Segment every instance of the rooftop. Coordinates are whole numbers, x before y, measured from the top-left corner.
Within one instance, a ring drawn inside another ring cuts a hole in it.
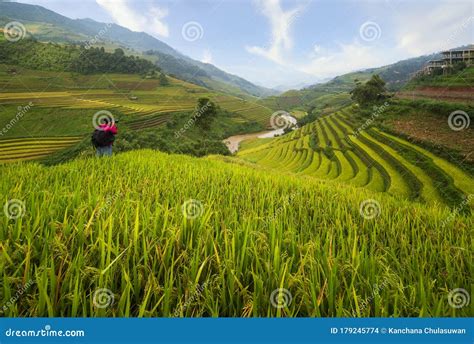
[[[473,51],[474,51],[474,44],[472,44],[462,48],[458,48],[446,50],[441,52],[442,53],[456,52]]]

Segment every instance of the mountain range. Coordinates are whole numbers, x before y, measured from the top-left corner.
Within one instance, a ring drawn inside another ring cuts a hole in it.
[[[103,46],[110,50],[121,47],[128,55],[138,55],[155,63],[166,73],[172,76],[207,88],[243,98],[270,98],[260,101],[272,108],[277,109],[304,105],[314,105],[321,102],[320,96],[336,95],[349,91],[353,88],[355,79],[362,81],[368,80],[372,74],[379,74],[387,83],[388,88],[393,91],[400,90],[410,79],[412,74],[420,69],[430,60],[440,58],[438,53],[407,59],[385,66],[357,71],[338,76],[328,81],[310,84],[306,83],[292,85],[294,89],[287,91],[289,87],[284,85],[277,86],[273,89],[266,88],[252,83],[238,76],[226,72],[210,64],[195,60],[181,53],[172,47],[156,38],[144,32],[135,32],[116,24],[98,22],[91,19],[71,19],[41,6],[12,2],[0,1],[0,26],[14,20],[19,21],[26,27],[27,31],[39,41],[49,42]],[[343,96],[337,96],[341,101]]]
[[[41,6],[1,1],[0,6],[0,22],[2,26],[11,21],[20,21],[26,28],[29,34],[33,35],[37,40],[49,42],[106,46],[112,49],[116,47],[124,48],[127,53],[137,55],[150,59],[168,74],[171,74],[176,77],[214,90],[221,91],[241,97],[261,97],[279,93],[278,91],[258,86],[240,77],[221,70],[211,64],[201,62],[184,55],[167,44],[143,32],[135,32],[116,24],[104,23],[89,19],[71,19]]]

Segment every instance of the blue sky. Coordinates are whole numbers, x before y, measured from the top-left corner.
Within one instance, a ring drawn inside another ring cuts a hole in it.
[[[338,0],[304,0],[300,1],[268,0],[83,0],[25,0],[21,2],[38,4],[72,18],[91,18],[99,21],[116,23],[135,31],[144,31],[167,43],[179,51],[195,59],[211,63],[228,72],[236,74],[260,85],[271,87],[280,85],[293,86],[302,83],[312,83],[323,80],[351,71],[388,64],[400,60],[466,44],[474,43],[474,2],[467,0],[421,0],[417,1],[375,0],[358,1]]]

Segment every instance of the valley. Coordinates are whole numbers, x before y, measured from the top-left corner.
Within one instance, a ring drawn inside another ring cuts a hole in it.
[[[73,143],[88,137],[91,133],[93,114],[99,111],[110,111],[119,120],[122,129],[135,132],[165,126],[174,120],[174,114],[192,113],[199,98],[208,98],[233,115],[224,119],[231,133],[241,130],[260,130],[268,127],[272,111],[264,106],[236,97],[214,92],[202,87],[169,77],[169,85],[161,87],[158,79],[144,79],[140,76],[124,74],[90,75],[78,75],[30,70],[8,65],[0,65],[0,84],[4,90],[0,95],[0,116],[2,131],[0,131],[0,146],[10,147],[0,151],[0,161],[9,162],[15,161],[12,150],[21,148],[24,155],[17,156],[18,160],[42,158],[45,152],[36,149],[36,141],[48,138],[50,144],[57,136],[59,142],[64,135],[72,140],[62,142]],[[20,117],[22,125],[14,125]],[[247,124],[249,129],[238,129]],[[29,138],[23,142],[18,138]],[[16,147],[12,142],[19,142]],[[12,76],[12,68],[16,71]],[[26,111],[20,110],[27,107]]]
[[[455,205],[474,192],[474,178],[454,165],[435,156],[428,151],[414,145],[407,141],[376,129],[365,130],[360,132],[356,131],[357,127],[351,119],[351,108],[346,108],[332,115],[325,116],[309,125],[282,137],[261,142],[247,143],[246,148],[238,152],[238,157],[259,165],[265,166],[283,172],[291,172],[297,174],[332,180],[370,189],[377,192],[387,192],[395,196],[414,200]],[[427,173],[427,169],[433,170]]]
[[[148,33],[90,19],[71,19],[38,5],[0,2],[0,189],[2,213],[0,217],[0,297],[2,316],[11,317],[386,317],[471,317],[473,307],[453,307],[452,291],[473,286],[472,233],[474,226],[474,92],[474,46],[470,45],[420,55],[382,66],[342,72],[303,88],[280,93],[213,66],[211,57],[199,61],[187,56]],[[263,64],[226,55],[237,43],[226,38],[226,45],[218,49],[231,65],[246,71],[266,70],[269,57],[281,64],[278,47],[266,49],[239,43],[245,54],[266,59]],[[96,292],[106,290],[111,303],[104,307],[97,306]],[[13,22],[24,27],[23,37],[11,36],[6,27]],[[322,49],[312,41],[310,53],[298,54],[308,60]],[[281,66],[268,72],[273,77],[289,72]],[[31,286],[12,303],[19,285]],[[97,141],[95,135],[107,134],[110,141]],[[317,58],[332,70],[331,59]],[[188,51],[208,51],[197,44]],[[165,18],[164,12],[154,13],[156,20]],[[109,28],[98,36],[105,24]]]

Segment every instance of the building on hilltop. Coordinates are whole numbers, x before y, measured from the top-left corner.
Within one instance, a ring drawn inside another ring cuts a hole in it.
[[[442,56],[442,59],[428,61],[427,65],[420,71],[416,74],[421,74],[428,75],[432,74],[436,71],[440,71],[444,74],[457,63],[464,62],[467,66],[474,65],[474,45],[471,45],[462,49],[454,49],[441,52]]]

